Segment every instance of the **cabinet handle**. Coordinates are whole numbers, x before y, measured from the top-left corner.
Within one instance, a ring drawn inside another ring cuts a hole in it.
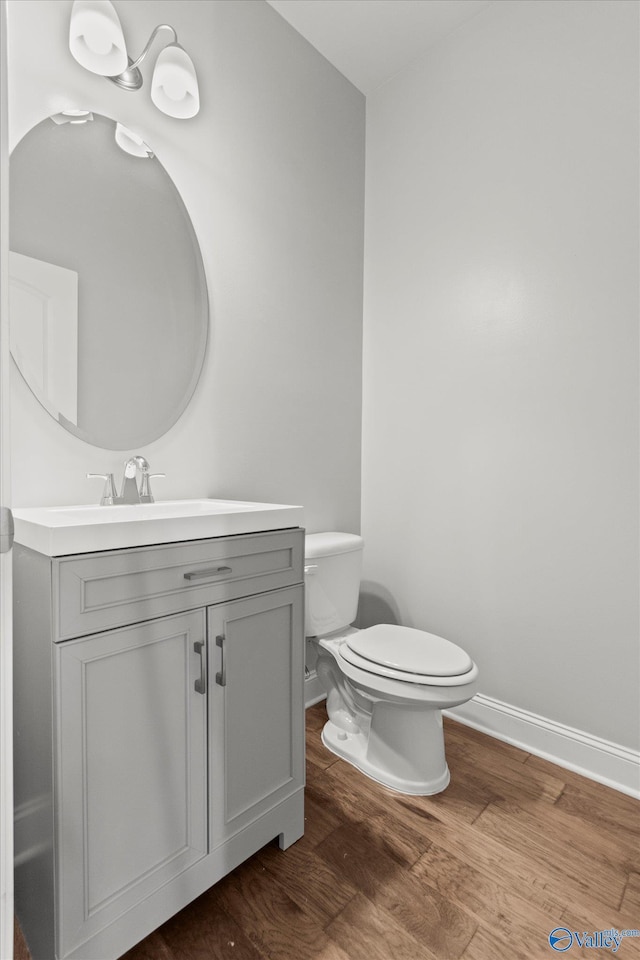
[[[221,649],[220,671],[216,673],[216,683],[222,686],[226,686],[226,675],[225,652],[224,643],[225,639],[224,635],[216,636],[216,645]]]
[[[206,694],[206,681],[204,659],[204,643],[200,641],[196,641],[194,644],[194,650],[200,657],[200,677],[194,681],[194,688],[197,693],[202,694]]]
[[[227,574],[232,572],[232,568],[228,566],[219,566],[221,567],[210,568],[202,570],[188,572],[184,574],[184,579],[188,581],[210,578],[218,576],[222,574]]]

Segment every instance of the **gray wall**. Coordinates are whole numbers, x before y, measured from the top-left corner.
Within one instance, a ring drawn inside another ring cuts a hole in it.
[[[32,1],[10,5],[11,143],[46,115],[68,107],[89,107],[118,118],[152,144],[183,195],[203,248],[212,306],[212,332],[204,376],[185,415],[165,437],[140,452],[169,476],[156,487],[161,498],[209,495],[303,503],[310,529],[359,529],[361,348],[363,352],[363,526],[368,597],[364,618],[390,617],[442,634],[462,644],[482,667],[482,693],[615,742],[635,747],[638,728],[637,349],[637,4],[608,0],[496,3],[368,98],[365,338],[361,344],[364,99],[262,0],[117,2],[131,49],[141,49],[151,24],[168,19],[197,62],[202,92],[202,113],[188,124],[166,118],[142,94],[129,96],[79,68],[65,50],[70,2]],[[15,504],[95,502],[100,493],[83,479],[86,470],[118,470],[122,456],[86,446],[52,423],[17,377],[13,394],[13,491]]]
[[[358,529],[360,518],[360,468],[364,98],[263,0],[154,0],[116,1],[129,49],[136,56],[156,23],[170,22],[198,67],[202,111],[193,121],[179,121],[162,115],[149,100],[150,68],[144,63],[145,88],[131,95],[82,69],[69,54],[67,42],[70,0],[32,0],[9,4],[9,91],[12,146],[43,117],[66,108],[88,108],[120,120],[152,146],[180,191],[198,234],[206,269],[211,305],[211,332],[204,374],[185,414],[167,435],[142,450],[155,471],[167,472],[167,480],[156,481],[155,494],[162,499],[207,496],[303,504],[309,530],[333,528]],[[67,434],[39,407],[17,374],[12,395],[13,502],[17,506],[98,502],[99,484],[84,479],[85,473],[113,470],[119,477],[125,453],[98,450]]]
[[[535,2],[495,3],[368,98],[364,324],[363,531],[365,539],[366,621],[387,614],[460,643],[480,665],[483,694],[631,748],[638,746],[638,4],[623,2]]]

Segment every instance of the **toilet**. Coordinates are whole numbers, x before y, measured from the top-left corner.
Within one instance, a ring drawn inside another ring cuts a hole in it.
[[[351,626],[356,615],[362,564],[363,538],[347,533],[331,532],[306,535],[305,568],[306,598],[305,633],[317,650],[316,673],[326,693],[327,721],[321,734],[324,746],[374,780],[402,794],[431,795],[445,790],[450,778],[445,753],[441,710],[467,702],[477,691],[478,668],[463,649],[442,637],[400,625],[380,624],[359,630]]]

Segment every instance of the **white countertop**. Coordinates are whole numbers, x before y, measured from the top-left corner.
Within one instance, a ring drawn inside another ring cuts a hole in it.
[[[301,506],[207,499],[190,500],[161,501],[151,504],[107,506],[84,505],[60,507],[17,508],[13,511],[16,542],[49,556],[55,556],[249,533],[303,526],[304,512]]]

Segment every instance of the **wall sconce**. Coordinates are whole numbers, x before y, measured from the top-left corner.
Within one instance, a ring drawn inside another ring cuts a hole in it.
[[[115,140],[120,148],[132,156],[142,158],[148,158],[152,159],[155,156],[149,146],[136,134],[123,125],[118,122],[116,123]]]
[[[115,143],[123,150],[132,156],[142,158],[154,158],[154,154],[150,147],[135,133],[120,123],[116,121],[115,126]],[[75,109],[70,109],[53,115],[49,118],[57,125],[69,124],[76,125],[85,124],[94,120],[93,112]]]
[[[194,65],[188,54],[178,43],[176,30],[168,24],[161,24],[154,28],[142,53],[134,60],[128,56],[122,28],[117,13],[110,0],[74,0],[70,21],[69,44],[71,53],[78,63],[91,72],[104,76],[122,89],[138,90],[144,82],[138,67],[146,56],[155,38],[161,30],[171,30],[174,40],[161,50],[156,61],[151,84],[151,98],[156,107],[169,116],[184,119],[194,117],[199,111],[199,89]]]
[[[83,110],[70,109],[51,116],[50,118],[56,125],[60,125],[68,123],[75,125],[84,124],[88,122],[92,122],[94,118],[92,112]]]

